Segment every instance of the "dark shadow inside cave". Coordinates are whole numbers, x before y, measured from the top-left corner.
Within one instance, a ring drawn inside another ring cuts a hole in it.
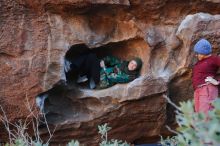
[[[71,66],[71,62],[80,62],[76,60],[75,59],[84,54],[92,53],[93,51],[90,49],[84,44],[75,44],[77,45],[72,45],[66,53],[64,57],[64,69],[66,81],[69,84],[74,84],[75,81],[76,83],[77,77],[78,72],[72,68],[74,67]]]

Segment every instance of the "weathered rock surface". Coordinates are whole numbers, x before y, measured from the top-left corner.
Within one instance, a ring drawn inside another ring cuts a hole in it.
[[[1,0],[0,5],[0,99],[0,104],[5,111],[10,121],[14,122],[18,119],[25,119],[29,113],[27,106],[29,104],[35,108],[35,98],[38,94],[51,88],[63,75],[63,59],[70,46],[77,44],[85,44],[99,54],[112,54],[127,60],[133,56],[140,56],[144,63],[141,73],[141,77],[127,84],[119,84],[104,90],[96,90],[80,89],[80,94],[75,94],[74,90],[62,87],[60,92],[56,94],[50,94],[45,105],[49,122],[58,126],[51,143],[61,144],[74,139],[78,139],[83,143],[89,145],[97,145],[98,141],[97,125],[108,122],[113,129],[110,133],[110,137],[139,143],[164,133],[164,125],[172,123],[173,109],[166,102],[162,95],[167,95],[176,102],[192,98],[191,75],[191,68],[194,62],[192,48],[195,42],[201,37],[205,37],[213,44],[214,52],[219,54],[220,22],[220,4],[218,0],[185,0],[150,0],[146,1],[136,0],[43,0],[36,1],[26,0]],[[6,139],[7,134],[0,132],[1,139]],[[42,135],[46,137],[47,133],[42,130]]]

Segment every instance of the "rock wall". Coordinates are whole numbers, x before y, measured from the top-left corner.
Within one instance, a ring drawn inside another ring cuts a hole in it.
[[[109,137],[122,139],[132,142],[140,143],[150,138],[156,137],[160,134],[166,133],[163,125],[173,123],[173,110],[162,96],[167,95],[176,102],[192,98],[191,73],[191,68],[194,62],[192,47],[199,38],[205,37],[213,44],[214,52],[219,54],[220,18],[220,5],[218,1],[212,0],[150,0],[146,1],[136,0],[43,0],[36,1],[26,0],[1,0],[0,5],[0,86],[0,104],[5,111],[10,121],[14,122],[20,119],[24,119],[29,115],[28,104],[35,108],[35,98],[38,94],[51,88],[62,77],[63,59],[70,46],[77,44],[85,44],[91,49],[111,53],[127,60],[133,56],[140,56],[144,62],[141,77],[128,84],[120,84],[104,90],[95,91],[84,89],[80,90],[81,94],[75,96],[69,88],[61,95],[48,97],[55,105],[48,105],[48,120],[53,124],[57,124],[58,128],[51,141],[55,144],[64,143],[73,139],[78,139],[83,143],[90,145],[98,145],[97,125],[102,123],[109,122],[113,129]],[[0,132],[0,138],[5,139],[5,134]],[[42,130],[42,135],[46,137],[47,133]]]

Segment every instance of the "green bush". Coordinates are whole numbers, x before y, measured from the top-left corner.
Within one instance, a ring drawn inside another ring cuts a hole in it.
[[[112,140],[108,141],[108,131],[111,130],[111,127],[108,127],[108,124],[106,123],[102,125],[99,125],[98,128],[99,132],[97,133],[101,134],[101,141],[99,145],[100,146],[130,146],[127,142],[123,142],[120,140],[110,139]],[[80,146],[80,143],[76,140],[77,141],[73,140],[66,145],[68,146]]]
[[[181,101],[180,106],[176,112],[176,121],[178,125],[178,127],[175,133],[177,134],[177,135],[171,138],[163,139],[162,137],[161,142],[162,146],[220,146],[220,99],[216,99],[213,103],[214,109],[208,113],[208,115],[203,114],[205,113],[198,113],[194,112],[194,106],[192,101],[182,102]]]

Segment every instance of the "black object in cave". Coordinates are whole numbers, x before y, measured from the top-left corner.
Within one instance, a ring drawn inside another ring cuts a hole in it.
[[[75,44],[77,45],[72,45],[66,53],[65,57],[64,55],[65,59],[66,59],[71,62],[72,60],[73,62],[72,58],[73,59],[80,56],[81,55],[86,54],[90,52],[91,52],[91,48],[90,50],[89,47],[84,44]]]
[[[100,61],[95,53],[94,53],[84,44],[77,44],[79,45],[74,45],[70,47],[65,56],[65,67],[64,67],[67,84],[76,84],[78,78],[83,76],[87,76],[85,77],[88,78],[89,84],[90,89],[92,89],[96,86],[95,85],[99,83],[100,77],[100,72],[101,68],[100,65]]]
[[[78,69],[77,69],[72,65],[71,67],[71,63],[73,62],[77,62],[76,61],[80,64],[82,63],[81,60],[77,60],[75,59],[84,54],[87,54],[91,52],[91,50],[84,44],[75,44],[77,45],[72,45],[66,53],[64,57],[65,61],[68,61],[69,62],[68,66],[69,64],[68,70],[65,70],[65,74],[67,83],[70,84],[75,84],[76,79],[77,81],[78,73],[79,75]]]

